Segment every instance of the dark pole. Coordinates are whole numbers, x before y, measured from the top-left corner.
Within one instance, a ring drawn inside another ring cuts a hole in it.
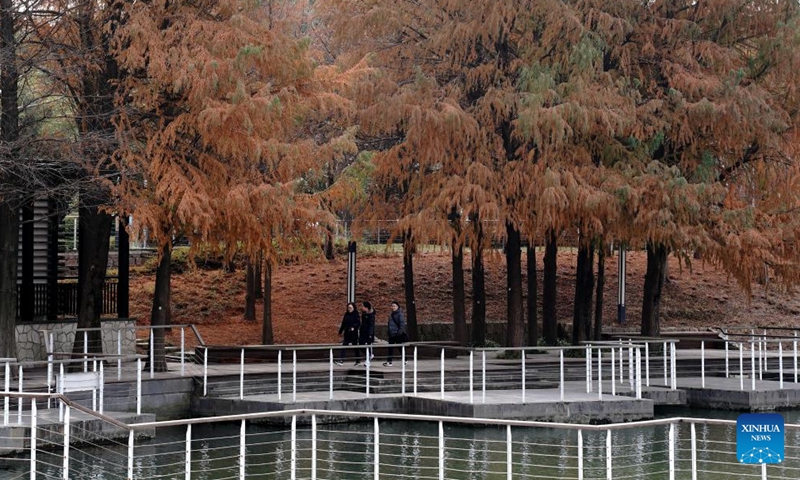
[[[355,302],[356,278],[356,241],[351,241],[348,245],[348,256],[347,299],[348,302]]]
[[[117,304],[117,310],[118,318],[129,318],[129,289],[130,281],[129,274],[130,270],[129,266],[130,262],[129,252],[130,248],[129,237],[126,227],[128,223],[126,216],[120,215],[118,218],[118,278]]]
[[[621,325],[625,324],[626,317],[625,306],[626,258],[626,249],[620,245],[619,249],[618,268],[619,275],[618,284],[618,323]]]

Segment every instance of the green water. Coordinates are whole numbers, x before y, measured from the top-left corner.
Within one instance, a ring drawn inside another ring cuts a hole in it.
[[[438,423],[380,421],[380,478],[438,479],[439,464]],[[444,427],[445,445],[444,468],[447,479],[506,479],[506,429],[491,426],[471,428],[451,424]],[[516,428],[512,429],[513,478],[577,478],[577,433],[571,430]],[[373,423],[319,425],[317,437],[317,479],[352,479],[373,478],[374,450]],[[615,431],[612,436],[613,479],[668,478],[668,426]],[[239,478],[239,423],[200,425],[193,427],[192,478],[206,480]],[[246,479],[291,479],[291,433],[289,429],[247,424]],[[696,425],[698,478],[711,479],[761,478],[761,469],[755,466],[737,464],[735,460],[735,429],[730,427]],[[185,479],[185,427],[159,429],[155,438],[137,441],[135,450],[134,479]],[[127,470],[126,443],[112,445],[72,448],[69,479],[82,480],[125,479]],[[606,432],[584,432],[584,479],[606,478]],[[800,432],[790,429],[786,435],[786,462],[768,468],[768,478],[800,479]],[[311,478],[312,455],[310,426],[300,425],[297,432],[297,478]],[[684,423],[677,428],[676,465],[678,479],[691,477],[690,427]],[[48,453],[38,452],[37,478],[63,478],[61,448]],[[0,479],[27,478],[29,461],[21,459],[0,465]],[[659,412],[659,417],[688,416],[736,419],[736,412],[676,410]],[[783,412],[787,424],[800,421],[800,411]]]

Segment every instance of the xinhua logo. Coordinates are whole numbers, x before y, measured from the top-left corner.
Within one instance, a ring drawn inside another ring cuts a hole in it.
[[[740,463],[752,464],[781,463],[784,458],[784,418],[779,414],[743,414],[738,417],[737,424],[737,458]]]

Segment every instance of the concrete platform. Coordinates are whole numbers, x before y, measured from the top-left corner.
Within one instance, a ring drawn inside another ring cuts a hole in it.
[[[106,421],[71,408],[70,415],[70,444],[91,443],[100,443],[112,440],[128,441],[128,431]],[[30,449],[31,423],[30,411],[25,411],[21,423],[16,413],[10,417],[8,425],[0,425],[0,457],[20,453]],[[64,431],[64,423],[60,422],[58,409],[38,409],[37,414],[37,445],[45,447],[49,445],[59,448],[63,445]],[[126,424],[155,421],[155,414],[138,414],[126,412],[105,412],[105,415]],[[155,435],[154,431],[137,431],[137,437],[147,437]]]
[[[442,399],[441,392],[421,392],[416,395],[384,394],[373,394],[368,397],[362,392],[335,390],[332,400],[328,392],[299,392],[294,403],[291,395],[282,395],[281,400],[274,394],[247,396],[243,399],[227,397],[195,397],[192,408],[195,415],[206,416],[289,410],[298,408],[455,416],[481,418],[512,419],[580,423],[599,423],[628,421],[653,418],[654,412],[654,401],[645,399],[637,400],[621,395],[604,394],[601,401],[596,393],[587,393],[581,390],[586,385],[576,381],[565,390],[565,401],[561,402],[559,389],[527,389],[523,403],[521,390],[487,390],[485,399],[480,391],[473,392],[472,403],[468,391],[447,391]]]
[[[800,407],[800,385],[784,381],[784,389],[780,388],[779,381],[755,380],[755,390],[751,390],[751,378],[744,378],[744,390],[741,389],[740,377],[733,378],[706,377],[704,389],[700,377],[689,378],[678,378],[678,388],[686,392],[687,405],[691,407],[724,409],[728,410],[765,411],[796,407]]]

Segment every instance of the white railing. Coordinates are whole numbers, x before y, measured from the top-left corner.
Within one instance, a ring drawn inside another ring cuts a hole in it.
[[[104,363],[113,362],[119,358],[113,355],[76,359],[23,362],[18,362],[12,358],[1,358],[4,375],[3,390],[4,396],[2,426],[23,422],[23,397],[17,397],[16,418],[13,416],[10,393],[13,374],[16,374],[16,393],[30,393],[45,390],[49,393],[72,394],[78,392],[93,392],[87,400],[91,400],[91,409],[102,413],[109,406],[111,410],[126,411],[132,407],[126,397],[120,405],[108,400],[105,394],[106,381]],[[137,414],[141,414],[142,396],[142,356],[124,355],[125,365],[132,365],[125,370],[127,376],[135,379],[135,409]],[[87,360],[91,366],[87,372],[74,372],[70,367],[78,367],[78,371]],[[59,416],[63,416],[62,410]]]
[[[110,328],[79,328],[69,335],[70,339],[62,344],[57,346],[55,332],[45,329],[38,330],[40,338],[45,347],[49,359],[65,355],[74,358],[73,343],[80,340],[84,360],[83,367],[85,373],[89,371],[91,357],[98,356],[96,352],[104,354],[117,356],[117,364],[118,380],[121,375],[121,364],[125,355],[136,354],[137,342],[142,341],[146,342],[149,358],[153,358],[155,345],[154,338],[155,330],[171,330],[175,335],[180,347],[171,347],[170,350],[176,350],[182,376],[187,374],[187,363],[193,363],[187,352],[206,345],[196,326],[189,324],[162,326],[138,325]],[[150,379],[155,377],[154,362],[148,362]],[[101,340],[91,340],[99,334]],[[190,371],[189,375],[196,375],[196,372]]]
[[[736,421],[698,418],[675,418],[607,425],[586,425],[455,417],[299,409],[287,411],[143,423],[129,425],[96,413],[59,395],[10,394],[26,400],[25,433],[6,448],[29,453],[28,458],[12,457],[4,463],[4,478],[94,478],[100,480],[178,478],[256,478],[260,475],[278,479],[421,478],[537,478],[604,479],[721,478],[794,479],[800,477],[800,425],[785,423],[786,452],[783,464],[743,465],[736,462]],[[43,418],[39,408],[47,399],[63,403],[64,417],[55,427],[50,418]],[[72,414],[77,410],[103,428],[90,427]],[[336,422],[355,421],[343,426]]]
[[[355,351],[360,359],[372,346],[300,346],[296,347],[260,346],[241,347],[237,353],[238,364],[235,371],[230,364],[209,365],[207,349],[203,355],[203,395],[244,398],[253,394],[272,394],[280,402],[297,402],[299,393],[326,392],[328,399],[333,399],[340,391],[361,392],[367,397],[376,393],[408,394],[415,396],[437,392],[440,399],[467,394],[470,404],[486,402],[486,389],[511,391],[509,396],[518,395],[521,402],[525,403],[529,392],[535,389],[552,389],[557,391],[553,401],[565,401],[568,392],[579,392],[616,395],[618,391],[642,399],[644,344],[630,342],[623,344],[592,344],[574,347],[530,347],[491,349],[471,349],[431,344],[396,344],[398,362],[391,367],[381,367],[376,373],[377,356],[370,365],[349,366],[337,361],[344,350]],[[269,351],[274,358],[272,362],[251,363],[247,362],[247,351],[262,352]],[[621,386],[617,386],[617,364]],[[213,379],[209,380],[209,369],[213,369]],[[228,359],[234,358],[229,348]],[[675,386],[673,366],[672,386]],[[427,355],[423,360],[421,350]]]

